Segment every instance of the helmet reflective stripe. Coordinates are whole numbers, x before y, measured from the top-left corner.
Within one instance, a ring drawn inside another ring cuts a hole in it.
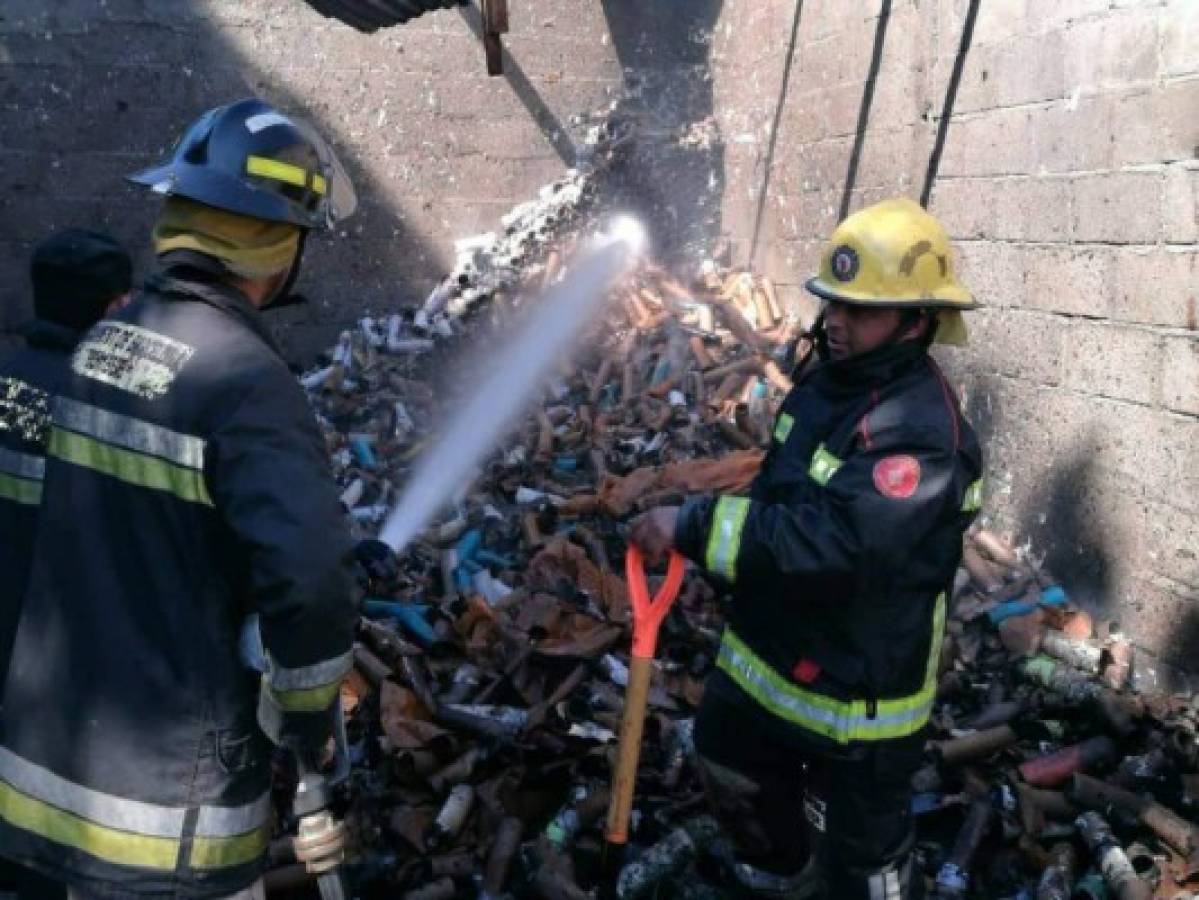
[[[168,159],[129,178],[165,196],[180,196],[216,209],[256,219],[296,225],[303,229],[327,229],[354,213],[358,202],[350,179],[332,146],[305,121],[284,114],[260,99],[249,98],[208,111],[188,128]]]
[[[251,133],[255,134],[264,129],[276,125],[285,125],[294,127],[292,120],[277,111],[271,111],[252,116],[246,119],[245,126]]]
[[[300,187],[309,187],[314,193],[325,195],[327,188],[327,181],[322,175],[308,172],[301,167],[280,161],[258,156],[248,156],[246,162],[247,174],[273,179]]]
[[[247,174],[278,180],[301,187],[307,186],[309,175],[303,168],[279,161],[257,156],[248,156],[246,162],[246,170]]]

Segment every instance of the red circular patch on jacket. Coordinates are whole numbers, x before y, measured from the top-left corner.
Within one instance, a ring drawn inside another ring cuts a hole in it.
[[[873,468],[873,479],[876,489],[884,496],[896,499],[906,499],[914,494],[919,484],[921,473],[919,462],[911,455],[895,455],[879,460]]]

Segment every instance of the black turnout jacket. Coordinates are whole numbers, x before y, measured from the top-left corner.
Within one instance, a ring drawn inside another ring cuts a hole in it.
[[[904,737],[924,726],[932,705],[946,599],[961,553],[962,535],[981,503],[981,457],[978,442],[943,374],[919,342],[892,343],[860,357],[818,364],[801,377],[782,405],[768,454],[748,497],[699,497],[686,501],[677,524],[676,543],[683,553],[732,583],[733,599],[718,668],[766,712],[837,744]]]
[[[52,406],[40,524],[0,716],[0,853],[104,896],[207,897],[233,893],[256,879],[270,833],[269,738],[322,744],[350,656],[356,614],[346,532],[319,430],[300,388],[248,300],[198,264],[168,268],[126,309],[90,330],[73,353],[70,377]],[[250,613],[259,613],[268,672],[251,671],[238,657],[239,631]]]

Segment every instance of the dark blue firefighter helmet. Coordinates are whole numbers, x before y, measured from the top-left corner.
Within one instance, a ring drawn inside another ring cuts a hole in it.
[[[351,181],[330,145],[304,121],[286,115],[261,99],[249,98],[209,110],[187,129],[168,161],[130,176],[128,180],[164,195],[178,195],[212,207],[263,220],[290,223],[306,229],[329,229],[355,212],[357,201]]]

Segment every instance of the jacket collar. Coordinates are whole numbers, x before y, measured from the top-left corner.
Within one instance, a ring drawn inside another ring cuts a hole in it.
[[[920,341],[898,341],[885,344],[867,353],[840,360],[830,360],[822,354],[822,361],[816,369],[834,386],[848,390],[857,390],[875,388],[891,382],[921,365],[927,357],[927,348]]]
[[[31,320],[21,327],[20,331],[30,347],[67,354],[73,350],[83,336],[84,332],[41,318]]]
[[[284,355],[266,325],[261,313],[244,294],[223,281],[226,273],[222,266],[210,257],[189,251],[177,251],[161,256],[163,269],[147,280],[145,290],[169,301],[192,302],[204,302],[235,318],[250,330],[279,357]]]

